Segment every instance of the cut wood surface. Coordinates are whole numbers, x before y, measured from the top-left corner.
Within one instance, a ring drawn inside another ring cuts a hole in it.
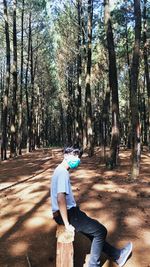
[[[74,232],[66,230],[65,228],[66,227],[62,225],[58,225],[57,228],[56,236],[57,240],[57,242],[64,243],[70,243],[74,241]]]
[[[56,267],[73,267],[74,265],[73,259],[74,253],[73,246],[74,236],[74,232],[68,231],[67,231],[64,226],[57,226],[57,230],[56,234],[57,240],[57,244],[56,261]]]

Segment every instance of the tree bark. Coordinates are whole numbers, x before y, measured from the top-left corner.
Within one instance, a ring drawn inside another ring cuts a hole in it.
[[[131,117],[130,110],[130,101],[131,95],[130,97],[131,89],[131,68],[129,52],[129,48],[128,33],[128,28],[127,19],[125,16],[125,29],[126,45],[126,57],[128,68],[128,76],[129,80],[128,85],[129,90],[127,92],[128,96],[126,113],[127,118],[125,119],[127,119],[126,126],[126,132],[127,136],[125,137],[126,139],[126,144],[129,149],[131,149],[131,119],[130,115]]]
[[[102,117],[103,115],[102,120],[102,149],[103,153],[102,156],[105,160],[106,158],[106,146],[107,146],[109,142],[108,141],[109,132],[108,128],[109,124],[110,105],[110,88],[107,84],[105,85],[104,86],[104,95],[103,108]]]
[[[31,54],[31,64],[30,68],[31,72],[30,70],[31,80],[31,100],[30,117],[30,137],[29,135],[30,143],[29,141],[30,145],[30,151],[36,150],[35,149],[35,119],[34,115],[35,117],[34,111],[35,113],[34,105],[35,101],[34,90],[34,76],[33,59],[33,52],[32,39],[32,35],[31,33],[30,40],[31,48],[30,46],[31,51],[30,56]]]
[[[131,69],[131,100],[130,98],[131,104],[130,103],[131,111],[131,116],[132,136],[132,158],[131,177],[132,179],[136,179],[139,175],[140,161],[141,146],[140,141],[140,125],[138,108],[137,89],[138,82],[139,66],[140,51],[141,33],[141,17],[140,0],[134,0],[134,6],[135,26],[135,41],[134,45],[132,62]]]
[[[65,135],[64,119],[64,112],[62,104],[61,99],[59,100],[60,112],[60,129],[61,133],[60,140],[62,147],[64,145]]]
[[[78,145],[82,145],[83,141],[83,133],[82,128],[83,130],[82,121],[82,100],[81,89],[82,71],[82,65],[81,48],[81,33],[82,28],[81,21],[81,16],[82,0],[78,0],[78,7],[77,5],[78,11],[78,41],[77,48],[78,46],[77,64],[77,117],[76,134],[76,142]]]
[[[106,29],[107,45],[109,57],[109,81],[110,91],[112,95],[112,124],[111,139],[110,152],[109,167],[112,168],[116,166],[117,165],[119,145],[119,109],[118,90],[117,70],[116,63],[116,56],[115,51],[113,34],[109,6],[109,0],[104,0],[105,12],[105,25]]]
[[[147,0],[144,0],[143,18],[144,28],[143,37],[144,49],[143,53],[144,51],[144,61],[145,71],[146,85],[147,89],[148,103],[148,140],[149,152],[150,150],[150,79],[149,72],[148,57],[148,53],[147,44],[148,46],[147,39],[147,13],[146,15],[147,11],[146,7],[147,3]]]
[[[1,65],[0,76],[0,148],[1,146],[1,138],[2,134],[3,120],[3,104],[4,88],[4,71],[2,66]]]
[[[20,93],[19,110],[19,114],[18,131],[18,143],[19,155],[23,154],[22,153],[22,118],[23,114],[22,107],[22,98],[23,82],[23,57],[24,59],[23,50],[24,28],[24,0],[22,0],[22,5],[21,22],[21,58],[20,75]]]
[[[67,80],[68,84],[67,83],[68,91],[68,99],[67,116],[67,140],[68,144],[72,144],[74,138],[73,137],[73,129],[74,117],[74,113],[73,108],[74,110],[73,103],[73,92],[72,75],[72,66],[69,66],[68,69],[68,82]]]
[[[17,39],[16,20],[16,7],[17,5],[16,0],[13,0],[13,68],[12,72],[13,78],[13,94],[12,105],[11,124],[11,133],[10,152],[10,157],[14,157],[17,156],[17,141],[18,120],[17,115],[18,117],[17,110],[17,85],[18,87],[17,80]]]
[[[30,10],[29,17],[29,26],[28,41],[28,51],[27,62],[26,66],[25,79],[25,91],[26,99],[27,115],[27,152],[30,152],[29,135],[30,137],[30,110],[29,103],[28,88],[28,77],[29,65],[30,55],[31,33],[31,12]]]
[[[6,45],[6,81],[4,94],[3,99],[3,104],[2,123],[2,133],[1,152],[1,158],[2,160],[6,160],[7,158],[8,138],[7,139],[8,132],[8,102],[10,83],[10,46],[9,27],[8,19],[7,6],[7,1],[5,0],[3,0],[4,10],[5,29]]]
[[[86,123],[87,139],[87,143],[88,155],[91,156],[92,156],[94,152],[93,131],[93,122],[92,113],[91,94],[91,70],[92,60],[91,62],[92,56],[92,29],[93,11],[93,0],[88,0],[88,33],[87,52],[87,62],[86,77],[85,96],[86,117]]]
[[[84,18],[85,20],[85,18],[83,10],[83,6],[81,6],[81,25],[82,41],[82,45],[83,49],[82,54],[83,52],[82,61],[82,76],[85,81],[86,73],[86,67],[87,55],[86,38],[86,30]],[[86,109],[83,104],[82,110],[83,120],[82,118],[83,130],[83,149],[86,149],[87,145],[87,139],[86,122]],[[85,87],[84,89],[83,87],[84,91],[83,93],[85,93]]]

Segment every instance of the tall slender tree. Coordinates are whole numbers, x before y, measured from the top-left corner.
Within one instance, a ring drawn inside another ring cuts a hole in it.
[[[146,85],[147,89],[148,103],[148,138],[149,152],[150,150],[150,78],[149,73],[148,56],[148,49],[147,45],[148,47],[147,36],[147,0],[144,0],[143,18],[144,27],[142,28],[144,28],[143,35],[144,51],[143,50],[144,54],[144,61],[145,71]]]
[[[82,45],[83,49],[82,54],[82,74],[83,80],[85,80],[86,74],[86,67],[87,55],[86,38],[86,29],[85,16],[83,6],[82,4],[81,9],[81,27],[82,31],[81,29],[82,37]],[[83,104],[82,113],[83,117],[82,121],[83,127],[83,148],[85,149],[87,145],[87,138],[86,121],[86,112],[85,107]]]
[[[34,107],[35,103],[35,97],[34,93],[35,95],[34,88],[34,68],[33,63],[34,65],[33,58],[33,48],[32,39],[32,35],[31,33],[30,48],[31,52],[30,53],[31,58],[30,61],[31,65],[30,63],[30,68],[31,84],[31,97],[30,114],[30,137],[29,135],[30,143],[30,151],[34,150],[35,148],[35,111]]]
[[[29,13],[28,26],[29,24],[28,29],[29,29],[28,32],[28,44],[27,59],[25,75],[25,92],[26,100],[27,116],[27,152],[30,152],[30,144],[29,140],[30,134],[30,111],[29,102],[28,85],[28,76],[29,68],[30,54],[31,38],[31,17],[32,19],[31,10]]]
[[[12,70],[13,80],[13,84],[12,101],[12,105],[11,124],[11,130],[10,128],[11,133],[10,152],[10,156],[12,157],[17,156],[17,135],[18,127],[17,102],[17,91],[18,87],[17,78],[17,38],[16,19],[16,12],[17,4],[16,0],[13,0],[13,65]]]
[[[131,69],[131,97],[130,101],[131,115],[132,138],[132,160],[131,177],[135,179],[139,176],[140,160],[141,147],[140,138],[140,123],[139,119],[138,102],[137,95],[138,97],[137,90],[138,84],[139,66],[140,52],[141,32],[141,13],[140,0],[134,0],[134,7],[135,27],[135,41],[134,45],[132,62]]]
[[[21,56],[20,73],[20,92],[19,107],[18,112],[19,110],[18,128],[18,143],[19,155],[23,154],[22,153],[22,126],[23,112],[22,108],[23,92],[23,67],[24,63],[23,65],[24,53],[23,49],[24,39],[24,0],[22,0],[22,4],[21,17]]]
[[[4,89],[4,71],[3,67],[6,65],[2,66],[1,65],[0,74],[0,132],[2,132],[2,128],[3,122],[2,123],[3,117],[3,103]]]
[[[10,83],[10,43],[9,28],[7,6],[7,1],[5,0],[3,0],[4,10],[5,29],[6,45],[6,81],[4,94],[3,101],[2,126],[2,134],[1,153],[1,159],[6,161],[7,157],[8,137],[7,139],[8,135],[8,102]]]
[[[82,127],[83,129],[82,122],[82,93],[81,87],[82,75],[82,59],[81,52],[82,45],[81,40],[82,32],[81,15],[82,4],[82,0],[77,0],[78,19],[78,37],[77,46],[78,50],[77,61],[77,117],[76,134],[76,140],[79,145],[81,145],[83,141],[83,134]]]
[[[92,109],[91,90],[91,75],[92,57],[92,30],[93,12],[93,0],[88,0],[88,32],[87,51],[87,60],[86,77],[85,94],[85,98],[86,116],[86,122],[87,140],[87,144],[88,152],[89,156],[92,156],[94,151],[94,145],[93,140],[94,142],[93,135],[93,126]]]
[[[67,116],[67,140],[68,144],[71,144],[73,141],[73,135],[74,119],[74,113],[73,96],[73,85],[72,78],[71,78],[73,75],[73,66],[71,65],[72,66],[68,66],[67,85],[68,95],[68,99]]]
[[[112,127],[111,136],[110,155],[109,164],[112,169],[114,165],[115,167],[117,163],[118,154],[119,142],[119,108],[118,89],[117,69],[116,64],[116,55],[115,50],[113,33],[112,26],[110,11],[110,1],[108,0],[104,0],[105,14],[105,24],[107,41],[107,45],[109,57],[109,81],[110,91],[112,95]]]

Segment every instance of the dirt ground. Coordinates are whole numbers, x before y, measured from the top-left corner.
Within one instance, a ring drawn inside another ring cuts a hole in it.
[[[50,180],[53,170],[62,158],[61,150],[55,148],[35,151],[34,153],[26,154],[15,159],[6,161],[0,163],[0,263],[0,267],[55,267],[56,240],[55,235],[56,229],[56,225],[52,218],[50,197],[49,196]],[[107,238],[109,242],[118,247],[124,246],[129,240],[133,242],[133,252],[132,256],[125,265],[127,267],[150,267],[150,188],[150,154],[143,152],[141,162],[141,173],[139,179],[135,181],[131,181],[129,176],[130,166],[130,151],[120,151],[120,166],[116,169],[109,172],[101,162],[100,157],[100,152],[97,148],[95,157],[89,158],[85,154],[82,159],[82,163],[78,169],[71,172],[71,180],[74,193],[77,202],[82,210],[92,217],[97,219],[106,226],[108,230],[108,234]],[[74,250],[75,254],[74,261],[74,267],[88,266],[84,263],[88,257],[90,246],[89,242],[82,234],[76,234],[74,245]],[[105,258],[102,267],[115,267],[116,265]]]

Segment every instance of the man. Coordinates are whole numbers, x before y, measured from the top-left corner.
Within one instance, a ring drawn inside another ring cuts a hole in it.
[[[109,244],[106,240],[107,230],[102,224],[95,220],[89,217],[83,212],[80,209],[76,204],[72,191],[70,181],[69,169],[73,169],[78,167],[80,163],[80,158],[82,154],[80,149],[72,147],[68,147],[64,149],[64,158],[62,162],[57,167],[54,172],[52,177],[51,188],[51,197],[53,217],[56,223],[65,225],[65,228],[70,231],[74,231],[80,232],[87,236],[91,241],[91,249],[90,254],[89,267],[100,267],[100,256],[102,251],[105,253],[115,262],[121,267],[124,265],[132,251],[132,243],[130,242],[122,249],[117,249]]]

